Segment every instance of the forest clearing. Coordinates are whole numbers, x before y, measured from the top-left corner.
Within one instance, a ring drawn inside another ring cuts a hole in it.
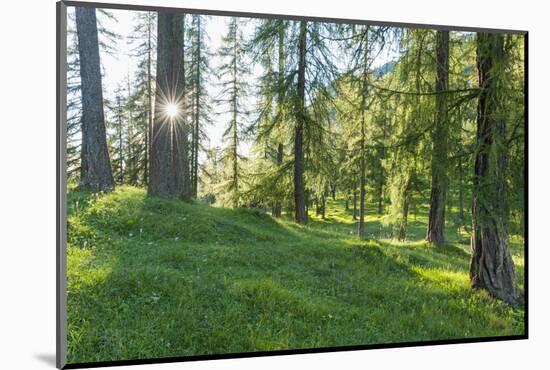
[[[328,199],[325,220],[311,212],[308,226],[296,225],[289,216],[277,219],[255,210],[214,208],[204,204],[147,197],[143,189],[123,186],[112,193],[96,196],[76,190],[69,192],[71,246],[68,250],[69,362],[93,362],[108,358],[112,360],[325,347],[512,335],[523,334],[524,309],[510,307],[481,291],[471,291],[469,283],[469,238],[452,227],[448,227],[449,244],[436,247],[424,241],[427,216],[425,203],[411,217],[409,237],[404,243],[385,238],[388,231],[377,216],[368,217],[365,226],[372,239],[361,241],[354,237],[356,226],[341,197]],[[523,285],[523,241],[514,237],[510,243],[520,289]],[[367,204],[368,214],[376,214],[376,204]],[[84,248],[78,246],[85,241],[91,244]]]
[[[66,124],[67,236],[68,359],[72,363],[264,351],[525,335],[526,260],[527,256],[525,38],[520,31],[471,30],[320,21],[315,19],[262,18],[70,7],[67,14],[67,120]]]

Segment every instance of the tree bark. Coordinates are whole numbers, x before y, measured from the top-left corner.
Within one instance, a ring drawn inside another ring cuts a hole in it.
[[[138,175],[136,169],[137,165],[135,155],[133,149],[133,135],[134,137],[133,128],[133,106],[131,93],[130,76],[128,72],[127,81],[127,108],[128,112],[127,133],[127,138],[128,142],[127,147],[127,158],[128,158],[126,163],[127,171],[129,174],[127,182],[132,185],[136,185],[138,181]]]
[[[272,215],[275,217],[281,217],[281,201],[277,199],[274,203],[272,210]],[[277,165],[281,167],[283,160],[283,144],[279,142],[277,150]]]
[[[122,113],[121,96],[116,96],[117,104],[117,120],[118,142],[118,156],[119,178],[119,184],[123,184],[124,180],[124,166],[123,168],[124,163],[123,142],[122,132],[123,130]]]
[[[461,227],[464,226],[464,205],[463,184],[463,171],[462,160],[459,160],[458,168],[459,188],[459,196],[458,194],[459,202],[459,224]]]
[[[306,41],[307,21],[301,21],[300,26],[298,58],[298,78],[297,87],[296,118],[294,140],[294,189],[295,211],[295,222],[302,224],[307,223],[305,195],[304,173],[303,132],[306,118],[305,105],[305,85]]]
[[[233,184],[233,189],[234,193],[233,200],[233,208],[237,208],[239,205],[239,194],[238,151],[238,136],[237,109],[238,111],[237,102],[237,97],[238,93],[237,86],[237,57],[238,59],[237,50],[237,25],[234,29],[235,34],[233,38],[234,43],[233,45],[234,55],[232,60],[233,62],[233,91],[232,102],[233,106],[232,111],[233,116],[232,135],[232,142],[233,140],[232,149],[233,151],[232,156],[234,159],[232,168]]]
[[[408,172],[407,176],[403,191],[403,196],[401,212],[401,217],[399,221],[398,228],[397,237],[398,241],[403,241],[406,239],[409,209],[410,205],[410,194],[412,183],[412,175]]]
[[[284,22],[280,20],[279,22],[278,37],[278,77],[277,108],[277,115],[279,120],[282,120],[284,99],[284,94],[285,56],[284,42],[285,38],[285,33]],[[273,204],[272,213],[273,217],[281,217],[281,199],[276,199]],[[277,148],[277,165],[278,167],[282,166],[283,160],[283,144],[279,141]]]
[[[366,188],[365,190],[366,182],[366,167],[365,156],[366,126],[365,128],[366,120],[366,101],[368,90],[367,92],[368,64],[368,45],[365,45],[362,77],[360,115],[361,113],[360,140],[360,189],[359,212],[358,237],[363,239],[364,235],[365,199]]]
[[[197,26],[196,47],[197,49],[196,72],[195,110],[195,117],[193,149],[193,172],[192,177],[193,181],[192,188],[192,196],[197,199],[198,189],[198,162],[199,140],[200,131],[199,130],[200,112],[201,76],[200,69],[201,57],[200,53],[201,49],[201,25],[200,16],[197,16]]]
[[[188,144],[188,128],[184,121],[184,113],[185,109],[184,98],[185,89],[184,74],[183,38],[184,34],[183,25],[183,15],[158,12],[158,21],[157,65],[155,111],[152,138],[150,172],[149,195],[154,196],[177,197],[189,198],[190,194],[189,183]],[[175,117],[168,116],[166,108],[170,103],[178,106],[179,112]]]
[[[357,181],[355,177],[354,181],[353,198],[353,220],[356,220],[357,218]]]
[[[102,87],[96,13],[94,8],[76,7],[75,11],[79,53],[82,100],[82,133],[81,156],[81,173],[80,186],[93,191],[105,191],[113,189],[114,182],[107,144],[103,105]]]
[[[447,95],[449,75],[449,31],[437,31],[436,56],[436,77],[435,90],[437,94],[435,98],[435,120],[432,135],[433,147],[431,165],[432,184],[431,188],[430,207],[427,234],[427,241],[437,244],[441,244],[445,242],[444,232],[445,220],[445,212],[446,198],[448,186],[447,165],[447,142],[448,132]]]
[[[325,193],[323,193],[321,199],[322,203],[321,210],[322,219],[325,219],[326,217],[326,197]]]
[[[506,123],[501,112],[502,102],[498,92],[504,60],[504,34],[477,33],[477,63],[480,92],[477,110],[477,141],[473,181],[472,228],[471,246],[472,254],[470,273],[472,288],[485,289],[493,296],[515,306],[518,300],[515,284],[515,274],[513,261],[508,246],[508,239],[505,185],[506,150],[505,143]]]
[[[383,182],[381,181],[379,181],[378,192],[378,204],[377,211],[378,215],[382,215],[383,211]]]
[[[149,187],[149,165],[150,159],[151,143],[153,123],[153,109],[152,86],[152,29],[151,12],[148,15],[148,28],[147,35],[148,33],[147,50],[147,104],[148,122],[147,129],[145,137],[146,145],[145,152],[144,175],[144,183]]]

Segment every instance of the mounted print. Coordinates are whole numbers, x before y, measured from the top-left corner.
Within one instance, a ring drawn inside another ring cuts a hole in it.
[[[527,338],[527,31],[388,23],[384,22],[77,2],[58,2],[58,367],[67,368],[472,342]]]

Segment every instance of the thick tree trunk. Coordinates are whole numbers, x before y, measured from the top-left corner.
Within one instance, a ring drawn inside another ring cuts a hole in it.
[[[114,186],[114,182],[107,145],[103,106],[102,87],[96,13],[94,8],[75,7],[80,67],[82,102],[82,134],[81,157],[81,173],[80,186],[93,191],[102,191],[111,190]]]
[[[184,97],[185,87],[184,83],[183,28],[183,15],[159,12],[158,17],[157,71],[156,84],[155,113],[152,134],[149,193],[152,196],[180,197],[189,198],[190,194],[189,183],[188,144],[188,130],[184,120]],[[167,114],[166,108],[170,103],[177,106],[179,110],[178,114],[173,117]]]
[[[436,109],[435,120],[432,135],[433,147],[431,165],[432,184],[431,188],[430,207],[427,234],[427,240],[436,244],[441,244],[445,242],[444,234],[445,218],[445,209],[448,184],[447,167],[447,143],[448,131],[447,96],[449,73],[449,31],[437,31],[436,60],[436,77],[435,90],[437,94],[435,105]]]
[[[503,102],[499,100],[498,93],[500,74],[504,69],[504,35],[498,34],[477,33],[477,62],[480,91],[477,116],[477,140],[473,184],[472,220],[473,225],[471,243],[472,255],[470,271],[472,288],[485,289],[493,296],[509,304],[515,305],[518,299],[515,284],[515,274],[513,261],[508,246],[508,239],[505,185],[506,148],[504,144],[505,140],[506,124],[500,112]]]
[[[294,138],[294,189],[295,211],[295,222],[302,224],[307,223],[305,193],[304,172],[303,134],[306,116],[305,107],[305,85],[306,51],[306,41],[307,21],[301,21],[300,26],[298,58],[298,71],[297,94],[298,100],[296,103],[296,118]]]

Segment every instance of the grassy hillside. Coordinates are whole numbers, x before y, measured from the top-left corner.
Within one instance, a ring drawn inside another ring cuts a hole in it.
[[[115,192],[98,196],[74,190],[68,193],[68,337],[69,363],[81,362],[283,349],[523,334],[523,310],[510,308],[481,292],[473,292],[469,287],[468,275],[469,259],[467,238],[450,229],[451,244],[435,248],[423,242],[426,220],[422,214],[411,216],[409,236],[417,242],[393,243],[385,238],[386,230],[376,217],[367,217],[367,230],[376,240],[360,241],[354,237],[355,227],[341,200],[329,201],[326,221],[312,216],[309,227],[299,226],[289,221],[280,221],[254,210],[229,210],[175,200],[145,198],[145,190],[121,186]],[[523,243],[515,240],[512,246],[520,287],[523,283]]]

